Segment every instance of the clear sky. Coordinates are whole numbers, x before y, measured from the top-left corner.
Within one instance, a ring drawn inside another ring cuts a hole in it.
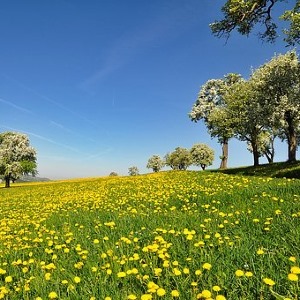
[[[288,50],[280,39],[273,45],[262,43],[256,36],[244,37],[234,33],[228,41],[212,36],[208,24],[220,18],[220,8],[225,1],[215,0],[109,0],[53,0],[49,1],[29,0],[5,0],[0,2],[0,131],[18,131],[28,134],[32,145],[37,151],[39,176],[53,179],[109,175],[112,170],[122,175],[128,174],[128,167],[136,165],[142,174],[149,171],[146,167],[149,157],[155,154],[163,156],[178,146],[189,148],[196,143],[206,143],[215,150],[216,158],[213,168],[219,167],[220,145],[208,135],[202,122],[192,123],[187,116],[203,83],[212,78],[220,78],[227,73],[236,72],[248,79],[252,67],[256,68],[267,61],[276,53],[284,53]],[[252,164],[252,155],[247,151],[245,142],[232,140],[229,145],[229,167],[248,165]],[[280,161],[287,159],[286,144],[277,143],[275,160]]]

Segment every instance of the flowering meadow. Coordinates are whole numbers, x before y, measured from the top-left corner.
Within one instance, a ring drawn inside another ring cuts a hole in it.
[[[279,179],[237,176],[215,173],[188,171],[173,171],[146,175],[126,177],[113,177],[30,184],[16,184],[10,189],[0,188],[0,299],[44,300],[49,299],[99,300],[148,299],[212,299],[216,300],[233,299],[300,299],[300,181],[295,179]]]

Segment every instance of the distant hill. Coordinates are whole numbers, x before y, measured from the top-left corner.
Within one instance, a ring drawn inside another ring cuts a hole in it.
[[[25,175],[20,178],[21,179],[16,180],[16,182],[43,182],[50,181],[50,179],[48,178],[34,176],[26,175]]]

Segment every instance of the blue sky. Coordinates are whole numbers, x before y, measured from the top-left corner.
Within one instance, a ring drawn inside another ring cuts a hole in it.
[[[210,138],[203,123],[192,123],[187,116],[203,83],[212,78],[220,78],[231,72],[239,73],[248,78],[252,67],[256,68],[268,60],[276,53],[284,53],[288,50],[280,39],[273,45],[262,43],[255,35],[248,38],[234,33],[228,41],[212,36],[208,25],[220,17],[220,8],[225,1],[213,0],[127,0],[88,0],[18,1],[12,0],[0,2],[0,131],[18,131],[28,134],[32,145],[37,150],[39,176],[48,177],[52,179],[108,175],[112,170],[125,176],[130,166],[136,165],[141,173],[150,172],[146,168],[147,161],[152,154],[164,155],[179,146],[189,148],[196,143],[206,143],[215,150],[216,159],[212,168],[218,168],[221,149],[216,140]],[[229,167],[252,164],[252,155],[246,150],[246,143],[232,140],[229,145]],[[275,161],[286,160],[287,154],[286,145],[277,143]]]

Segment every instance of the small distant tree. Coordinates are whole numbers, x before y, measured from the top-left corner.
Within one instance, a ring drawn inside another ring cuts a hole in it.
[[[159,155],[153,155],[153,156],[149,158],[147,165],[147,169],[148,168],[153,170],[153,172],[157,172],[161,170],[164,166],[165,164],[164,162]]]
[[[128,172],[130,176],[135,176],[139,175],[139,171],[137,167],[135,166],[130,167],[128,168]]]
[[[112,172],[108,175],[111,176],[118,176],[118,173],[114,172]]]
[[[185,170],[192,164],[192,160],[191,155],[189,150],[185,148],[177,147],[174,152],[168,153],[165,157],[165,161],[166,165],[171,167],[174,170]]]
[[[6,188],[10,188],[10,182],[18,179],[21,175],[25,175],[30,174],[34,176],[37,174],[36,166],[37,168],[36,159],[36,151],[30,145],[29,138],[24,134],[13,132],[5,132],[0,134],[0,176],[4,179]]]
[[[212,165],[212,164],[214,160],[214,150],[205,144],[195,144],[191,149],[190,151],[192,159],[194,165],[199,166],[200,166],[204,171],[206,167]]]

